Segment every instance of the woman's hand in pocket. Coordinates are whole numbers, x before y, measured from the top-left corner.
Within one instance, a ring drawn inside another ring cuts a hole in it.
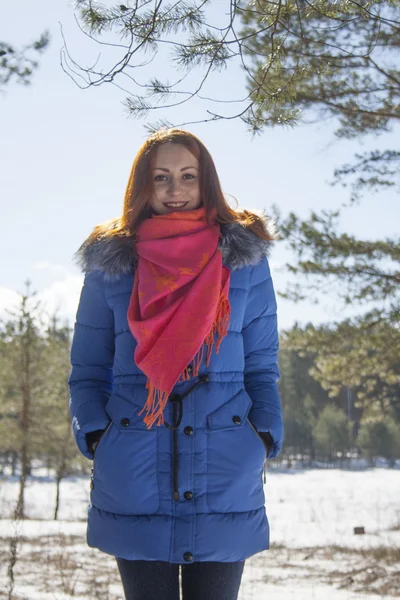
[[[268,457],[269,452],[273,444],[273,439],[269,432],[260,432],[259,430],[258,434],[262,439],[266,447],[267,457]]]
[[[96,430],[87,434],[86,435],[86,439],[89,450],[93,455],[99,442],[105,430],[106,429],[102,429],[100,430]]]

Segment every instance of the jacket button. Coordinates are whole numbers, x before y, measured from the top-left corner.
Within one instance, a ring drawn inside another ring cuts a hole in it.
[[[188,373],[192,373],[193,369],[192,365],[190,363],[187,367],[187,369]]]
[[[235,424],[239,424],[241,423],[241,419],[240,416],[236,415],[232,417],[232,419]]]
[[[208,374],[202,374],[199,376],[199,380],[204,383],[208,382],[209,381],[209,377]]]
[[[190,426],[186,426],[184,429],[184,434],[188,436],[193,435],[193,428]]]
[[[130,422],[131,421],[127,418],[122,418],[120,422],[122,426],[126,427],[129,426]]]
[[[185,552],[183,556],[183,557],[186,562],[190,562],[193,561],[193,554],[190,552]]]
[[[184,498],[187,500],[189,500],[193,499],[193,493],[190,491],[186,491],[184,494]]]

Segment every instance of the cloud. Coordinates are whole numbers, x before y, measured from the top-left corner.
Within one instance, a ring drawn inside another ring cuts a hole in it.
[[[39,311],[45,324],[46,324],[52,315],[57,314],[60,323],[67,321],[72,327],[74,323],[83,281],[83,275],[73,275],[65,267],[47,262],[43,262],[35,265],[34,270],[44,270],[53,274],[56,276],[55,280],[49,285],[40,290],[35,287],[34,281],[32,281],[29,289],[29,293],[34,294],[30,299],[28,303],[28,309],[38,304],[40,305]],[[28,293],[28,289],[25,285],[22,291],[3,287],[0,290],[0,318],[6,320],[12,319],[12,315],[7,312],[18,313],[21,305],[22,295]]]
[[[69,272],[67,268],[62,265],[58,265],[50,262],[48,261],[42,261],[38,263],[37,263],[33,266],[33,270],[40,271],[46,271],[50,273],[54,273],[56,275],[63,275],[68,276]]]
[[[20,301],[20,295],[15,291],[8,288],[0,287],[0,318],[8,319],[12,317],[6,311],[6,309],[13,311],[17,308]]]

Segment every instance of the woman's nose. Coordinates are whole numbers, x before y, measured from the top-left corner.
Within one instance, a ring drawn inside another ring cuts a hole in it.
[[[180,186],[179,181],[173,178],[171,178],[169,184],[168,190],[170,194],[173,194],[179,192]]]

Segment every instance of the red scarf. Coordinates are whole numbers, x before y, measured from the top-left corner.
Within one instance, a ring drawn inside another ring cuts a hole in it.
[[[146,386],[149,390],[147,401],[141,412],[147,411],[144,421],[149,430],[156,421],[158,426],[164,423],[163,412],[172,389],[179,379],[186,380],[190,378],[187,366],[193,360],[193,375],[197,377],[204,350],[204,341],[207,346],[206,363],[208,367],[216,332],[218,336],[215,347],[217,354],[223,338],[228,330],[231,310],[229,300],[230,270],[222,264],[222,255],[218,245],[220,226],[212,220],[212,228],[207,224],[204,205],[195,210],[153,215],[142,223],[136,233],[136,248],[138,259],[127,316],[130,329],[137,342],[134,357],[135,363],[147,376]]]

